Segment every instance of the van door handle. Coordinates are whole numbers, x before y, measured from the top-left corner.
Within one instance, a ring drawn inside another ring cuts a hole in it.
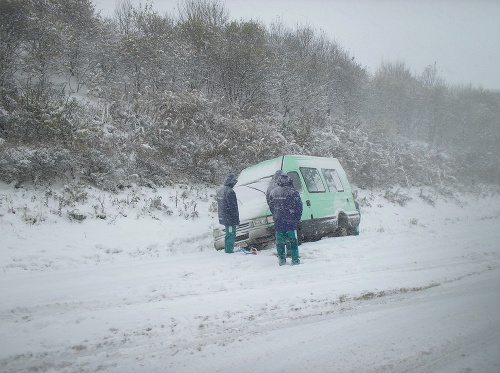
[[[306,200],[306,205],[310,207],[311,205],[310,200]]]

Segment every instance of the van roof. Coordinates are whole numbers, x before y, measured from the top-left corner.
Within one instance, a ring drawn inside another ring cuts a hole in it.
[[[276,171],[282,168],[283,155],[276,158],[264,161],[252,166],[250,166],[241,171],[240,175],[238,177],[238,185],[244,185],[267,177],[271,177]]]
[[[279,157],[261,162],[255,165],[250,166],[241,171],[240,175],[238,177],[238,185],[244,185],[267,177],[271,178],[276,171],[283,168],[283,164],[300,164],[300,166],[308,166],[322,168],[327,168],[333,166],[338,169],[340,164],[336,158],[319,157],[303,155],[284,155]]]
[[[300,167],[304,167],[310,166],[308,167],[323,168],[337,168],[335,169],[341,168],[339,161],[335,158],[323,157],[312,156],[302,155],[285,155],[284,158],[283,163],[287,168],[293,165],[297,165]]]

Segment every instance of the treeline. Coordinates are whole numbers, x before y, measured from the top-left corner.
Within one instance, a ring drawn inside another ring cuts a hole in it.
[[[359,187],[430,184],[445,187],[453,183],[499,183],[500,92],[467,86],[451,86],[438,76],[437,66],[429,66],[416,76],[401,62],[383,64],[372,77],[337,43],[308,27],[288,28],[279,23],[266,25],[250,20],[231,20],[221,1],[189,0],[180,3],[177,14],[159,15],[149,3],[136,8],[125,0],[118,6],[112,18],[104,18],[97,14],[90,0],[0,0],[0,180],[37,183],[64,178],[76,178],[107,189],[116,189],[135,183],[154,186],[180,181],[200,181],[219,183],[226,171],[236,172],[253,163],[285,153],[298,153],[339,157]]]

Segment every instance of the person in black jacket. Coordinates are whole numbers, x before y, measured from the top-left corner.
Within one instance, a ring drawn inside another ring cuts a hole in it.
[[[292,179],[287,175],[281,175],[277,182],[278,186],[271,191],[269,198],[269,204],[274,221],[276,234],[276,246],[278,254],[280,266],[286,264],[285,246],[292,257],[292,265],[300,264],[298,246],[298,242],[296,232],[300,220],[302,215],[302,211],[303,207],[299,192],[294,188]]]
[[[218,208],[219,223],[225,226],[225,253],[233,253],[236,236],[236,226],[240,224],[238,207],[237,202],[236,195],[233,189],[234,185],[237,183],[237,179],[234,174],[230,173],[226,177],[223,187],[218,190],[216,197]]]

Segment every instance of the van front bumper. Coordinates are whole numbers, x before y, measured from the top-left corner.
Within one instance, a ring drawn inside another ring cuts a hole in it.
[[[255,226],[255,220],[251,221],[243,221],[237,228],[235,246],[244,247],[260,246],[274,240],[275,237],[274,224],[270,223]],[[214,241],[214,245],[217,250],[221,250],[224,249],[225,235],[225,227],[220,227],[213,230]],[[267,217],[267,221],[272,221],[272,217]]]

